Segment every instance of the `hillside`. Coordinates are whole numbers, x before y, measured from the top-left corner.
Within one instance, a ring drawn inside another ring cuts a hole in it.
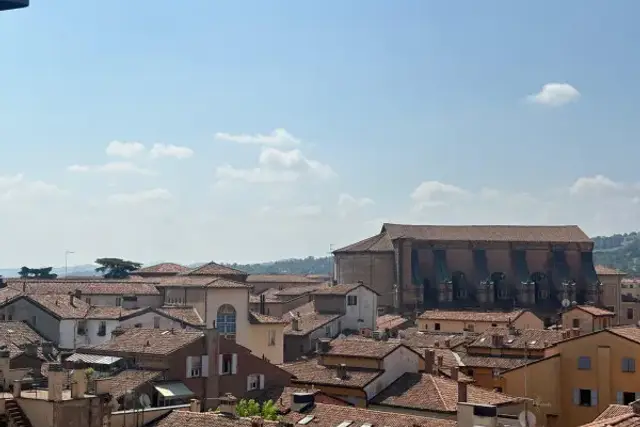
[[[298,274],[302,275],[311,274],[324,274],[329,275],[332,270],[333,261],[331,257],[324,257],[316,258],[311,256],[306,258],[296,259],[289,259],[276,261],[267,263],[245,264],[239,264],[235,263],[227,265],[246,272],[250,274]]]
[[[595,243],[594,254],[595,263],[613,267],[634,276],[640,276],[640,233],[636,232],[631,233],[617,234],[610,236],[598,236],[593,238]]]

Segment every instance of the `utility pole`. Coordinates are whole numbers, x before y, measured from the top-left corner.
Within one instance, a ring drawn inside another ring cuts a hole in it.
[[[335,266],[335,259],[333,256],[334,244],[330,244],[329,247],[329,251],[327,255],[330,257],[331,263],[331,281],[337,280],[335,276],[336,275]]]
[[[68,250],[66,250],[65,253],[65,278],[67,278],[68,274],[68,257],[70,254],[74,254],[75,252]]]

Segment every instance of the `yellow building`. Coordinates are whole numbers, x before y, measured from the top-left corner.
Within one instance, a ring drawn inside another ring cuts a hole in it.
[[[556,348],[557,353],[553,355],[503,373],[501,380],[503,391],[508,394],[532,398],[536,402],[533,411],[537,417],[537,426],[575,427],[591,422],[612,403],[628,404],[640,397],[640,374],[636,369],[636,358],[640,353],[640,327],[617,327],[574,337],[557,343]]]
[[[564,329],[579,329],[583,334],[600,330],[613,326],[615,321],[615,313],[608,310],[606,310],[593,306],[583,305],[585,306],[574,306],[562,314],[562,325]]]
[[[623,279],[626,274],[615,269],[599,265],[595,266],[595,267],[598,278],[603,286],[602,302],[608,310],[616,313],[617,317],[615,320],[616,324],[629,324],[634,322],[625,321],[628,314],[622,304],[622,300],[621,296],[624,292],[622,285]]]
[[[467,311],[427,310],[417,318],[417,326],[420,331],[437,331],[451,333],[461,333],[465,331],[471,332],[482,333],[492,327],[507,327],[511,325],[517,329],[544,329],[543,321],[530,311],[526,310],[519,310],[508,312],[489,312]]]

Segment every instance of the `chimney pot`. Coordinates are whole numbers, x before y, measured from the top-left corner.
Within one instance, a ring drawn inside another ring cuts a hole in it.
[[[438,368],[441,368],[443,365],[443,355],[438,355],[437,358],[437,362]]]
[[[428,374],[432,374],[434,370],[435,355],[435,351],[432,349],[427,349],[426,348],[424,358],[425,356],[425,372]]]
[[[291,321],[291,327],[293,331],[299,331],[299,320],[297,317],[293,317]]]
[[[347,378],[347,368],[346,364],[341,364],[337,366],[337,378],[343,380]]]
[[[468,383],[459,381],[457,382],[458,396],[458,402],[467,402],[467,392],[468,392],[467,388],[467,384]]]
[[[74,295],[72,292],[69,296],[69,304],[74,307],[75,307],[74,300]]]
[[[459,377],[459,368],[454,366],[455,367],[451,367],[451,369],[450,376],[452,380],[457,381],[458,381]]]

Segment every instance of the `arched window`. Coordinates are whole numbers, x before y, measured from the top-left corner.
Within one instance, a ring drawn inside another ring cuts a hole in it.
[[[217,317],[216,328],[218,332],[224,335],[235,335],[236,331],[236,312],[233,306],[226,304],[220,306],[217,313]]]

